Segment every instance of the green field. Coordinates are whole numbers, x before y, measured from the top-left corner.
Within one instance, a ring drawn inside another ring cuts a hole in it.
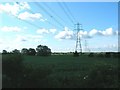
[[[110,57],[112,58],[98,57],[95,56],[93,57],[84,56],[74,57],[71,55],[56,55],[54,56],[43,57],[41,56],[23,56],[23,64],[25,69],[23,69],[22,74],[20,78],[17,82],[20,83],[20,84],[16,86],[16,87],[20,87],[25,88],[23,87],[38,88],[117,88],[118,86],[118,59],[116,58]],[[15,84],[14,86],[15,87]]]

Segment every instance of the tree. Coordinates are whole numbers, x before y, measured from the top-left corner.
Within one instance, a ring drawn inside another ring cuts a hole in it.
[[[20,54],[20,50],[15,49],[11,52],[14,54]]]
[[[40,45],[38,45],[36,49],[37,53],[37,55],[42,56],[47,56],[51,55],[51,49],[46,46]]]
[[[27,54],[32,55],[36,55],[36,53],[35,49],[31,48],[29,48],[29,53]]]
[[[7,54],[8,53],[5,49],[4,51],[3,49],[2,54]]]
[[[28,55],[29,54],[29,50],[25,48],[24,47],[21,51],[22,54],[24,55]]]

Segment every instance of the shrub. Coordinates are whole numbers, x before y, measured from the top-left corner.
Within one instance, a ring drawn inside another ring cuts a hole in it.
[[[113,55],[113,57],[118,58],[120,57],[120,52],[114,52]]]
[[[106,52],[105,57],[110,58],[111,57],[111,53],[110,52]]]
[[[74,54],[75,57],[79,56],[79,54],[76,50]]]
[[[28,66],[29,65],[24,65],[22,61],[23,60],[21,55],[11,54],[7,55],[3,55],[2,67],[3,71],[2,76],[3,76],[2,81],[3,85],[2,83],[3,86],[1,87],[6,88],[39,88],[46,87],[47,85],[47,78],[46,78],[52,71],[52,69],[50,68],[45,68],[41,67],[43,68],[38,67],[34,68],[36,67],[32,67],[32,65]]]
[[[2,64],[3,74],[14,76],[12,75],[16,74],[20,73],[21,70],[23,66],[22,61],[22,56],[20,55],[16,55],[18,54],[14,55],[16,54],[11,54],[7,55],[3,55],[2,60]],[[15,76],[16,76],[17,75],[15,75]]]
[[[9,87],[17,87],[17,85],[16,85],[19,78],[17,77],[20,77],[22,75],[23,65],[22,60],[22,56],[21,55],[13,54],[9,54],[7,55],[3,55],[2,60],[2,73],[4,77],[3,80],[3,88],[6,87],[4,88]]]
[[[105,56],[101,53],[97,54],[97,57],[103,57]]]
[[[94,56],[94,53],[91,53],[87,56],[92,57]]]

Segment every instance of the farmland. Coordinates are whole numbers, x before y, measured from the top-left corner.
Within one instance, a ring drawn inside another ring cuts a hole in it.
[[[6,74],[6,76],[6,77],[3,78],[3,87],[22,88],[117,88],[118,86],[118,59],[114,57],[107,57],[109,58],[103,57],[99,57],[95,56],[93,57],[89,57],[86,55],[82,55],[78,57],[74,57],[71,55],[51,55],[53,56],[48,56],[44,57],[40,56],[22,56],[22,66],[19,64],[15,66],[11,65],[11,67],[7,66],[3,63],[3,71],[6,70],[13,72],[16,70],[17,73],[17,70],[19,75],[14,75],[15,73],[10,76],[9,74],[7,77],[7,74],[3,72],[3,76]],[[7,61],[6,57],[11,58],[10,55],[7,55],[3,56],[3,62],[5,58]],[[12,66],[15,70],[10,70],[10,69]],[[9,79],[5,79],[8,77],[9,77]],[[18,71],[21,68],[21,69],[22,70]],[[16,60],[18,57],[17,55]],[[10,84],[8,83],[13,82]],[[15,78],[14,76],[15,76],[17,77]],[[8,67],[7,69],[5,68]]]

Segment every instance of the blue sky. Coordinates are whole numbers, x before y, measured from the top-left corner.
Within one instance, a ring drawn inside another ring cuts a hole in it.
[[[83,51],[87,51],[88,50],[85,46],[85,40],[86,40],[88,44],[87,45],[91,52],[92,51],[118,51],[118,3],[116,2],[60,2],[62,3],[54,2],[4,2],[0,4],[0,51],[4,50],[2,49],[6,49],[9,51],[14,50],[12,49],[30,48],[30,47],[35,48],[40,44],[49,46],[53,52],[67,52],[74,51],[75,49],[75,42],[76,37],[75,32],[76,34],[75,26],[74,24],[78,23],[78,22],[83,25],[83,30],[79,32],[79,34],[81,38],[82,47]]]

